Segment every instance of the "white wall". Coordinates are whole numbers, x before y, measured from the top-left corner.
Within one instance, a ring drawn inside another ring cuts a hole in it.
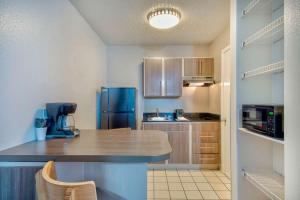
[[[221,90],[220,84],[221,80],[221,51],[230,44],[230,27],[228,26],[209,46],[209,55],[214,58],[214,74],[215,80],[217,84],[214,85],[209,88],[209,112],[217,114],[220,114],[221,110],[221,96],[220,98]]]
[[[146,99],[144,102],[142,84],[142,67],[143,57],[152,57],[157,56],[161,57],[204,56],[208,56],[208,46],[190,46],[188,45],[184,46],[179,45],[167,46],[129,46],[126,45],[122,46],[108,46],[108,85],[112,87],[117,87],[121,86],[136,87],[138,90],[138,122],[140,123],[142,119],[142,112],[154,112],[158,106],[162,112],[170,112],[177,108],[182,108],[187,112],[208,112],[208,88],[183,88],[183,97],[175,99]]]
[[[229,26],[224,29],[224,30],[209,46],[209,55],[213,57],[214,57],[214,75],[216,82],[220,82],[221,80],[221,51],[230,44],[230,28]]]
[[[106,85],[106,48],[104,44],[71,4],[66,0],[50,0],[46,1],[34,0],[0,0],[0,125],[1,129],[0,134],[0,150],[9,147],[34,139],[33,120],[36,112],[38,108],[43,107],[46,102],[63,101],[69,101],[78,103],[78,109],[75,116],[76,124],[79,128],[95,128],[96,124],[95,112],[96,96],[95,91],[101,85]]]

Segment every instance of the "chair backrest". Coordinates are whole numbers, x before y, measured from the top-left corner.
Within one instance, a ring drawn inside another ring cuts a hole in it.
[[[55,165],[53,161],[48,161],[42,170],[40,170],[36,175],[36,191],[38,200],[97,200],[96,187],[94,181],[81,182],[71,183],[61,182],[56,180],[56,174]]]

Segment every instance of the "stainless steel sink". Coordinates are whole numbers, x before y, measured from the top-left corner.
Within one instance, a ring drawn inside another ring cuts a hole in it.
[[[149,116],[148,121],[173,121],[171,120],[166,117],[150,117]]]

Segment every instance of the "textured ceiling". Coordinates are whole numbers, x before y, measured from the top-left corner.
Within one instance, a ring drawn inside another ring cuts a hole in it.
[[[173,2],[174,5],[179,8],[182,14],[182,19],[179,25],[169,30],[158,30],[149,26],[146,19],[147,12],[149,11],[155,2],[159,2],[159,0],[70,0],[71,2],[79,11],[91,26],[107,44],[149,45],[192,44],[207,44],[211,42],[229,25],[230,1],[228,0],[169,0],[169,2]]]

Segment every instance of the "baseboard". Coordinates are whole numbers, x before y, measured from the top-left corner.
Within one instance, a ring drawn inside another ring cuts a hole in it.
[[[148,164],[148,169],[161,170],[177,170],[175,169],[184,170],[219,170],[219,164]]]

